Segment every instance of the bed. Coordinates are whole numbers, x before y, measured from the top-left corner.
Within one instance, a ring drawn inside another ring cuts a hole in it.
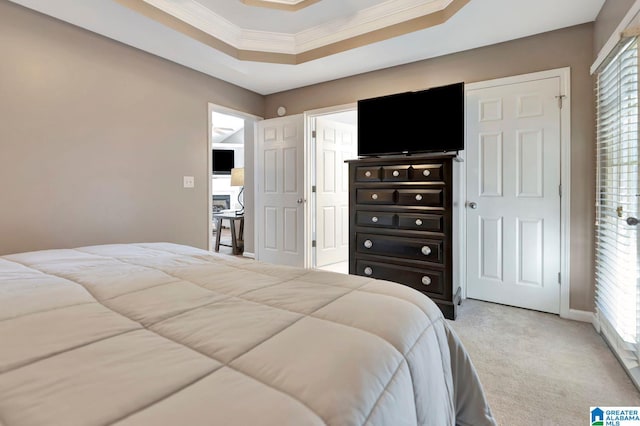
[[[14,254],[0,257],[0,425],[329,425],[495,425],[476,373],[468,355],[434,303],[417,291],[394,283],[327,272],[272,265],[169,243],[105,245]]]

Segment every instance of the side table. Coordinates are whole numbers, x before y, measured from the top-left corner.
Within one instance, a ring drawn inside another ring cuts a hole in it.
[[[214,214],[213,217],[216,222],[216,236],[215,251],[218,252],[220,245],[231,247],[234,255],[242,254],[244,247],[243,235],[244,225],[244,214],[235,215],[237,214]],[[229,222],[231,233],[231,245],[222,243],[220,243],[222,227],[222,220],[229,220]],[[236,235],[236,222],[239,222],[239,230]]]

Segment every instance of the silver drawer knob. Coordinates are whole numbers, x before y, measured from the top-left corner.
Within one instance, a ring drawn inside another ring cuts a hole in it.
[[[378,217],[375,217],[375,216],[371,218],[371,220],[373,223],[377,223],[378,221]]]
[[[371,197],[373,200],[377,200],[378,198],[378,194],[375,193],[371,195]]]
[[[365,248],[370,249],[373,245],[372,241],[370,240],[365,240],[363,244]]]
[[[371,267],[365,267],[364,271],[365,275],[370,276],[372,275],[373,271]]]
[[[396,171],[392,171],[394,172],[392,173],[394,177],[398,177],[400,173],[398,172],[400,171],[394,170]]]
[[[421,226],[423,223],[424,222],[420,219],[416,219],[415,223],[417,226]]]
[[[424,197],[420,194],[417,194],[415,197],[415,198],[417,201],[421,201],[423,198]]]
[[[427,255],[427,256],[431,254],[432,251],[429,246],[423,246],[421,249],[422,254]]]
[[[425,169],[424,171],[423,169],[423,176],[427,177],[430,176],[431,172],[429,170]]]
[[[371,177],[372,173],[370,171],[366,171],[365,174],[366,177]]]
[[[432,282],[431,278],[427,276],[423,276],[421,280],[422,284],[427,286],[431,284]],[[366,273],[366,270],[365,271]]]

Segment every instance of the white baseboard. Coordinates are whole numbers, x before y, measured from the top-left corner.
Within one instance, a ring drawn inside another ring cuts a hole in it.
[[[593,312],[573,309],[569,309],[568,315],[564,317],[566,319],[583,322],[594,323],[595,319],[595,316]]]
[[[246,257],[251,259],[255,259],[255,254],[250,252],[245,252],[247,251],[243,252],[243,257]]]
[[[594,314],[592,323],[597,333],[600,334],[601,332],[601,324],[597,315]]]

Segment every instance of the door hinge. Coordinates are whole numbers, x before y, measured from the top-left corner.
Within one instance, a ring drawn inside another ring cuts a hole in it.
[[[561,284],[561,274],[562,273],[558,272],[558,284]]]
[[[317,244],[316,240],[312,240],[312,245],[311,243],[312,247],[316,247],[316,242]]]
[[[563,107],[563,99],[567,96],[565,95],[559,95],[555,98],[558,99],[558,105],[561,110]]]
[[[316,187],[316,185],[313,185],[311,189],[312,193],[316,193],[317,192]]]
[[[311,133],[312,138],[316,138],[316,132],[314,129]]]
[[[559,188],[559,196],[562,197],[562,186],[560,183]]]

